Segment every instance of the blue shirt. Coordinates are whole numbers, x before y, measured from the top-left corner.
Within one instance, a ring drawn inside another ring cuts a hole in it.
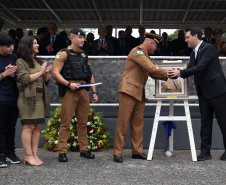
[[[6,77],[0,81],[0,102],[10,102],[17,101],[17,100],[19,93],[17,85],[15,81],[12,77],[8,76]],[[9,65],[9,64],[14,65],[16,65],[17,55],[13,54],[8,55],[4,56],[0,54],[0,73],[4,72],[5,71],[5,67]]]

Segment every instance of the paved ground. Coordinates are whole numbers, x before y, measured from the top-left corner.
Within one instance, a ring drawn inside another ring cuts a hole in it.
[[[74,152],[68,153],[69,162],[65,163],[59,163],[57,159],[59,153],[54,153],[43,149],[39,149],[39,155],[45,164],[41,166],[31,166],[20,164],[10,165],[6,168],[0,168],[0,185],[12,185],[16,184],[23,185],[61,185],[88,184],[92,185],[96,184],[100,185],[111,184],[132,184],[136,185],[140,184],[144,185],[149,184],[197,184],[215,184],[213,185],[222,184],[226,185],[226,161],[218,160],[223,152],[222,150],[213,150],[212,155],[213,159],[208,161],[200,162],[193,162],[191,159],[191,154],[190,150],[182,150],[174,151],[172,156],[168,157],[159,150],[154,150],[154,160],[150,161],[131,159],[131,150],[129,149],[124,150],[123,158],[124,162],[121,164],[113,162],[112,149],[109,149],[103,152],[93,152],[96,156],[95,160],[91,160],[79,157],[79,152]],[[23,149],[19,147],[16,152],[19,158],[23,160]],[[149,150],[145,150],[146,155]]]

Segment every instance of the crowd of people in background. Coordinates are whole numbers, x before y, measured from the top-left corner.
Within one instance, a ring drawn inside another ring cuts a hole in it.
[[[190,56],[192,49],[185,41],[185,35],[184,30],[179,30],[177,39],[169,41],[167,32],[162,33],[162,37],[158,35],[152,35],[156,33],[153,29],[149,33],[145,32],[145,27],[139,27],[139,38],[132,37],[132,27],[127,26],[125,30],[119,30],[118,34],[118,38],[112,37],[112,26],[102,27],[97,28],[99,37],[96,41],[93,33],[88,33],[84,44],[83,45],[84,33],[79,29],[74,29],[70,32],[75,36],[71,36],[72,42],[68,37],[67,32],[63,31],[57,34],[57,25],[53,23],[46,27],[39,28],[35,37],[32,30],[25,37],[22,28],[11,29],[6,33],[0,32],[0,57],[1,61],[0,66],[0,111],[2,115],[0,118],[0,167],[7,167],[6,161],[13,163],[21,163],[20,159],[15,155],[15,127],[19,110],[23,127],[21,139],[25,155],[24,160],[24,164],[29,164],[35,166],[39,166],[44,163],[37,155],[41,124],[45,122],[45,114],[44,110],[49,110],[50,102],[48,93],[46,86],[51,78],[49,74],[52,69],[52,65],[47,66],[46,62],[43,61],[35,55],[56,55],[60,50],[74,46],[77,50],[73,50],[75,57],[80,51],[82,59],[86,55],[103,56],[113,55],[118,56],[127,56],[134,47],[138,48],[139,52],[134,49],[136,56],[144,52],[139,50],[143,47],[149,42],[154,46],[149,54],[157,56]],[[219,28],[213,30],[205,27],[203,41],[212,44],[207,46],[215,47],[219,56],[226,56],[226,43],[222,42],[222,37],[223,31]],[[95,156],[84,150],[79,156],[93,159]],[[98,100],[96,89],[92,90],[95,102]],[[67,162],[65,155],[59,158],[59,162]],[[146,156],[135,155],[131,158],[139,158],[146,159]],[[68,88],[76,83],[65,81]],[[16,80],[20,84],[19,91],[17,87]],[[145,39],[148,34],[152,41]],[[168,77],[165,70],[164,80]],[[90,82],[94,83],[93,75]],[[59,59],[59,53],[54,60]],[[117,159],[113,159],[117,162],[122,162]],[[148,54],[145,56],[149,62]],[[66,56],[62,58],[68,59]],[[223,160],[225,160],[226,152]],[[159,38],[157,43],[156,38]]]
[[[98,32],[99,38],[95,39],[94,34],[90,32],[86,35],[86,40],[83,47],[81,48],[87,55],[100,56],[113,56],[111,55],[120,56],[127,56],[133,48],[143,43],[144,39],[145,27],[142,26],[138,28],[139,35],[138,39],[132,36],[132,27],[127,26],[125,30],[118,30],[118,38],[112,36],[113,27],[109,25],[110,26],[104,27],[99,27]],[[39,51],[38,55],[55,55],[59,51],[64,48],[65,48],[71,44],[71,42],[66,31],[63,31],[57,34],[57,25],[53,23],[46,27],[38,28],[36,38],[39,45]],[[184,37],[185,35],[184,30],[178,30],[178,38],[173,40],[172,41],[168,40],[168,34],[165,32],[162,33],[163,39],[161,40],[157,49],[153,55],[156,56],[190,56],[192,49],[188,47]],[[218,52],[219,56],[226,56],[226,43],[222,42],[222,37],[223,31],[219,27],[213,30],[208,27],[204,29],[204,34],[203,41],[209,43],[213,44],[216,48]],[[12,38],[15,42],[14,48],[17,49],[19,41],[23,36],[23,31],[20,27],[15,30],[11,28],[8,33]],[[29,31],[28,35],[33,35],[33,31]],[[156,34],[154,30],[151,30],[150,33]]]

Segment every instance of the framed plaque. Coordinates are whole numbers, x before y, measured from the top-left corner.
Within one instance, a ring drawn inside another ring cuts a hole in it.
[[[155,97],[158,98],[174,98],[181,97],[179,98],[188,97],[188,82],[187,78],[185,79],[179,77],[176,79],[170,79],[169,77],[167,81],[159,80],[155,80]],[[162,68],[167,70],[172,68],[185,69],[187,68],[187,62],[173,63],[168,62],[166,63],[157,63],[155,64]]]

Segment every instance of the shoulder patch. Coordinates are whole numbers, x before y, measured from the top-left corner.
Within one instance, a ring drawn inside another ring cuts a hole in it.
[[[60,57],[60,55],[56,55],[55,59],[59,59]]]
[[[87,57],[86,56],[84,53],[81,53],[82,58],[83,57]]]
[[[139,51],[141,50],[137,51],[137,53],[138,55],[143,54],[143,51]]]

